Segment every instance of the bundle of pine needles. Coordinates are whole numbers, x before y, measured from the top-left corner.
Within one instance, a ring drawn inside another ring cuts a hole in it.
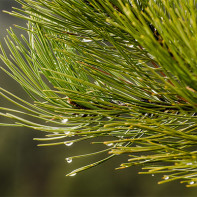
[[[109,0],[105,1],[87,0],[15,0],[22,5],[22,9],[17,9],[9,14],[28,20],[27,27],[20,27],[28,33],[28,38],[22,36],[22,42],[10,28],[9,35],[5,40],[11,54],[9,58],[2,47],[0,57],[10,70],[3,69],[7,74],[17,81],[32,98],[32,102],[28,102],[0,87],[0,95],[19,106],[21,110],[0,107],[0,115],[14,120],[12,124],[1,123],[0,125],[28,127],[45,132],[46,136],[42,139],[34,139],[41,142],[40,146],[64,144],[68,146],[80,141],[89,139],[93,141],[97,138],[109,147],[101,151],[67,158],[69,164],[74,158],[93,155],[105,152],[110,153],[106,158],[75,170],[67,175],[74,176],[79,172],[95,166],[115,156],[127,153],[129,158],[127,163],[122,163],[119,168],[125,168],[135,165],[141,165],[145,171],[139,173],[149,174],[164,173],[164,179],[160,183],[179,179],[190,187],[197,186],[197,153],[196,149],[197,139],[197,115],[197,0]],[[28,115],[31,119],[25,119],[20,116],[24,114]],[[37,119],[42,120],[39,125]]]

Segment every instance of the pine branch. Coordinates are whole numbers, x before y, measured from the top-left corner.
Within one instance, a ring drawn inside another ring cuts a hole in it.
[[[51,145],[65,145],[69,146],[82,140],[92,140],[96,138],[101,139],[99,143],[111,146],[95,153],[88,153],[84,155],[70,157],[66,159],[70,163],[73,159],[108,152],[110,156],[88,165],[75,170],[68,174],[70,176],[100,164],[115,156],[128,153],[128,162],[120,165],[119,169],[125,168],[135,165],[141,165],[145,171],[139,173],[149,174],[164,173],[164,180],[158,183],[163,183],[179,179],[190,187],[197,186],[197,175],[196,171],[197,159],[196,144],[197,138],[196,133],[197,121],[196,114],[197,106],[196,102],[197,94],[196,82],[197,44],[196,38],[197,32],[197,2],[192,0],[160,0],[156,1],[152,0],[131,1],[127,0],[110,1],[68,0],[16,0],[22,5],[22,9],[18,9],[8,14],[28,20],[28,27],[19,27],[28,32],[28,40],[22,35],[22,42],[10,28],[5,40],[12,56],[8,57],[2,47],[0,57],[7,66],[8,70],[2,69],[20,84],[35,103],[30,103],[1,88],[0,95],[20,107],[22,111],[0,107],[0,115],[14,120],[10,126],[20,126],[33,128],[47,133],[44,139],[34,139],[43,142],[40,146]],[[41,124],[22,118],[23,113],[42,121]],[[103,141],[103,137],[110,139]]]

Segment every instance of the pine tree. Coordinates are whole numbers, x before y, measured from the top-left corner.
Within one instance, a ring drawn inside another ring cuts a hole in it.
[[[25,19],[28,23],[26,27],[19,27],[28,33],[28,38],[22,35],[22,42],[11,28],[8,32],[9,36],[5,40],[12,56],[7,56],[2,46],[0,57],[7,66],[8,70],[2,68],[9,76],[16,80],[31,97],[32,102],[28,102],[0,87],[0,95],[21,108],[21,110],[0,107],[0,115],[14,120],[12,124],[1,123],[2,126],[12,126],[27,127],[42,131],[47,135],[41,139],[34,139],[40,142],[39,146],[58,145],[69,145],[84,140],[90,140],[94,143],[106,144],[108,148],[96,152],[67,158],[67,163],[78,157],[91,156],[105,152],[110,154],[101,160],[70,172],[67,176],[73,176],[80,172],[98,165],[112,158],[124,154],[128,154],[128,163],[120,163],[119,169],[140,165],[143,170],[140,174],[152,174],[163,173],[163,180],[158,183],[163,183],[179,179],[189,187],[197,187],[197,153],[196,148],[197,136],[196,132],[197,122],[197,85],[197,0],[109,0],[103,1],[87,0],[15,0],[23,6],[9,14]],[[20,116],[24,114],[28,115],[31,119],[25,119]]]

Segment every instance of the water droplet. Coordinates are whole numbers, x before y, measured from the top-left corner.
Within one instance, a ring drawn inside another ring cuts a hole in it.
[[[105,144],[108,146],[113,146],[113,143],[108,143],[110,144]]]
[[[169,176],[167,176],[163,179],[168,180],[169,178]]]
[[[67,146],[70,146],[74,143],[72,142],[65,142],[63,143]]]
[[[63,119],[60,121],[64,124],[67,123],[68,119]]]
[[[72,162],[72,158],[66,158],[67,163],[71,163]]]
[[[86,42],[91,42],[93,40],[88,39],[84,39],[81,41]]]
[[[74,176],[78,173],[73,173],[68,176]]]
[[[130,45],[127,47],[133,48],[134,46],[135,45]]]
[[[192,185],[190,184],[194,184],[194,181],[191,181],[189,184]]]
[[[154,176],[154,174],[151,175]]]

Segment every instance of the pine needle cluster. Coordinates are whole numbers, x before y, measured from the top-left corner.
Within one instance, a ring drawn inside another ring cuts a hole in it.
[[[28,39],[24,36],[18,37],[12,29],[8,30],[8,36],[4,39],[12,55],[8,56],[2,46],[0,57],[9,69],[2,69],[11,77],[19,83],[32,99],[30,103],[0,87],[0,96],[19,106],[21,110],[0,107],[0,115],[12,119],[14,124],[1,123],[2,126],[10,126],[29,127],[43,132],[47,135],[42,139],[34,139],[40,142],[39,146],[58,145],[65,145],[69,146],[80,141],[90,139],[93,143],[97,138],[97,143],[108,145],[106,149],[97,152],[66,158],[69,163],[75,158],[94,155],[105,152],[109,154],[106,158],[73,171],[67,176],[73,176],[82,171],[90,168],[121,154],[128,154],[128,162],[120,164],[119,169],[140,165],[143,170],[140,174],[165,174],[161,183],[179,179],[189,187],[197,187],[197,101],[197,0],[101,0],[15,0],[22,5],[21,9],[16,9],[9,14],[25,19],[28,23],[26,27],[18,27],[28,32]],[[29,119],[21,118],[22,114],[29,115]]]

